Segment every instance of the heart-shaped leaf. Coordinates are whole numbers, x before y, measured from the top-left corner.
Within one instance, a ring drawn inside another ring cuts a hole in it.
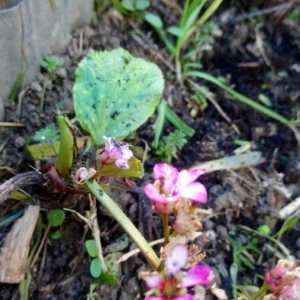
[[[159,68],[155,64],[148,62],[143,59],[134,57],[126,50],[120,48],[109,52],[96,52],[92,50],[86,56],[80,63],[76,72],[76,79],[73,92],[75,113],[80,124],[83,128],[91,134],[93,142],[97,145],[103,144],[103,136],[119,138],[124,137],[139,127],[151,116],[161,97],[164,84],[163,76]]]

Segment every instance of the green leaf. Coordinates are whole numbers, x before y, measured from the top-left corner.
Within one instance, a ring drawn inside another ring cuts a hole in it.
[[[47,215],[48,222],[51,227],[57,227],[61,225],[64,222],[65,218],[65,212],[63,210],[59,209],[53,209],[49,211]]]
[[[164,85],[163,77],[159,68],[154,64],[139,58],[132,57],[130,53],[120,47],[110,52],[105,51],[101,52],[90,51],[87,55],[80,63],[76,72],[76,79],[74,89],[74,107],[77,118],[81,126],[91,134],[93,142],[97,145],[103,144],[103,136],[119,138],[126,136],[135,130],[140,126],[151,116],[161,97]]]
[[[126,9],[130,11],[134,11],[134,6],[133,2],[135,1],[132,0],[122,0],[122,6]]]
[[[51,239],[56,240],[60,239],[61,237],[61,232],[58,230],[50,234]]]
[[[135,6],[137,10],[143,10],[147,9],[150,5],[150,1],[146,0],[137,0]]]
[[[163,27],[163,23],[159,16],[156,15],[152,13],[147,12],[147,13],[144,14],[144,20],[146,21],[155,28],[161,30]]]
[[[106,251],[109,253],[111,253],[121,251],[128,247],[129,243],[129,239],[128,235],[124,234],[119,238],[117,239],[112,243],[106,247]]]
[[[90,257],[94,258],[98,256],[98,248],[96,242],[93,240],[89,240],[85,241],[85,246],[88,253]]]
[[[116,264],[116,260],[117,262],[123,254],[121,253],[123,252],[113,252],[115,253],[111,253],[105,256],[104,260],[110,274],[119,279],[122,277],[122,273],[121,264]]]
[[[102,267],[101,262],[99,258],[95,258],[91,261],[90,268],[90,272],[93,277],[96,278],[100,276],[102,269]]]
[[[184,123],[168,105],[166,108],[165,117],[175,126],[185,134],[191,137],[191,135],[192,137],[195,133],[194,129],[193,129]]]
[[[76,144],[72,124],[67,117],[61,115],[57,115],[56,118],[59,127],[60,133],[60,145],[59,152],[56,159],[55,164],[55,168],[60,176],[67,178],[69,177],[71,168],[73,164],[73,159],[76,158],[77,152]]]
[[[46,142],[53,145],[57,140],[58,142],[59,137],[57,133],[57,129],[54,123],[53,123],[38,131],[34,134],[33,138],[36,142],[40,142],[44,143]]]
[[[266,235],[270,235],[271,231],[270,227],[267,225],[262,225],[256,230],[260,233]]]
[[[133,157],[128,161],[129,165],[129,169],[122,169],[118,168],[115,164],[107,165],[102,165],[98,170],[102,177],[103,176],[112,176],[117,177],[115,176],[129,177],[142,178],[144,174],[144,170],[141,161],[134,157]]]
[[[183,34],[183,30],[180,27],[176,26],[171,26],[167,28],[167,32],[175,36],[181,36]]]
[[[154,144],[154,148],[157,148],[159,143],[159,140],[163,130],[165,118],[165,115],[167,106],[167,102],[164,100],[162,100],[159,105],[157,111],[157,117],[155,123],[155,135]]]
[[[117,285],[119,281],[116,277],[112,276],[114,275],[108,272],[102,272],[98,278],[97,277],[97,281],[99,281],[103,283],[106,283],[110,285]]]

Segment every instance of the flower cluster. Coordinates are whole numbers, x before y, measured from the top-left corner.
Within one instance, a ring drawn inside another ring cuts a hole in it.
[[[147,184],[144,189],[146,194],[153,204],[156,211],[161,214],[170,214],[175,212],[176,202],[182,199],[191,199],[193,204],[195,202],[205,203],[207,200],[207,192],[205,187],[200,183],[195,181],[198,177],[204,173],[204,172],[197,170],[183,170],[179,172],[176,167],[163,163],[159,163],[154,166],[153,172],[153,176],[155,180],[154,184]]]
[[[263,300],[279,299],[294,300],[300,300],[300,262],[292,262],[285,260],[279,260],[275,268],[271,269],[270,271],[266,273],[264,277],[265,283],[269,289],[272,293],[264,296]]]
[[[177,246],[166,254],[165,269],[158,273],[145,273],[140,275],[141,277],[151,289],[150,292],[151,296],[147,296],[144,300],[191,300],[195,299],[192,295],[188,294],[187,289],[199,285],[203,285],[212,283],[212,273],[210,268],[204,265],[195,265],[186,272],[182,270],[187,263],[189,254],[186,245],[175,245]]]
[[[128,144],[124,142],[118,142],[115,138],[109,137],[104,136],[105,143],[105,147],[104,152],[102,152],[100,156],[100,160],[102,164],[111,164],[115,163],[118,168],[123,169],[129,169],[129,164],[128,162],[131,157],[133,157],[133,153],[132,152],[129,148]]]

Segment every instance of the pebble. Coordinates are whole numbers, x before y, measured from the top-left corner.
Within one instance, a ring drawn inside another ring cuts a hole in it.
[[[214,227],[214,222],[210,220],[207,220],[203,221],[203,226],[205,230],[212,230]]]
[[[83,29],[83,34],[85,38],[89,39],[93,36],[95,35],[95,30],[90,27],[91,26],[85,26]]]
[[[38,83],[40,82],[35,81],[33,82],[32,82],[30,86],[31,90],[38,92],[41,92],[42,90],[42,86]]]
[[[62,68],[58,68],[56,71],[56,73],[59,77],[63,78],[66,78],[67,77],[67,73],[66,69],[61,67]]]
[[[14,145],[18,148],[21,148],[25,146],[26,142],[25,138],[20,136],[16,137],[14,141]]]
[[[226,227],[221,225],[220,225],[218,226],[217,226],[216,230],[218,235],[219,235],[221,239],[227,241],[228,239],[228,232]]]
[[[29,112],[33,112],[36,111],[36,106],[30,103],[29,102],[26,106],[26,108]]]

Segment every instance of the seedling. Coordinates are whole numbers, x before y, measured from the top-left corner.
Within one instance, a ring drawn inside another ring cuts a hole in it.
[[[65,213],[63,210],[59,209],[53,209],[48,212],[47,217],[48,222],[48,226],[53,227],[58,227],[62,225],[65,219]],[[61,234],[59,230],[55,231],[56,232],[51,233],[51,238],[54,239],[59,239],[61,236]]]
[[[90,271],[91,275],[95,278],[97,278],[101,275],[102,269],[102,267],[100,259],[98,257],[98,248],[96,242],[93,240],[88,240],[85,242],[85,246],[88,253],[91,259],[90,267]]]
[[[49,79],[44,81],[43,86],[42,95],[40,101],[40,107],[41,111],[43,111],[44,101],[44,97],[46,88],[49,84],[49,80],[59,84],[63,81],[61,77],[59,77],[58,69],[64,66],[64,62],[65,63],[63,58],[56,57],[56,56],[49,55],[45,57],[45,58],[40,64],[42,68],[46,71],[47,74]]]
[[[60,58],[57,57],[52,55],[49,55],[45,57],[40,64],[49,74],[54,74],[54,73],[56,70],[64,65],[64,59]]]
[[[173,111],[167,104],[166,100],[162,100],[158,107],[157,114],[157,118],[155,124],[155,138],[153,142],[152,146],[156,155],[163,161],[170,162],[173,158],[177,158],[177,152],[187,143],[186,136],[191,136],[195,133],[193,129],[186,125]],[[167,136],[165,136],[161,139],[161,135],[163,130],[165,119],[166,119],[175,126],[175,127],[179,129]]]
[[[40,130],[35,133],[33,139],[37,142],[41,143],[45,143],[49,144],[52,148],[55,154],[56,154],[55,143],[59,140],[59,136],[57,133],[57,129],[54,123]]]
[[[155,154],[159,157],[161,161],[169,162],[170,163],[173,158],[178,159],[178,155],[177,154],[187,142],[186,137],[186,136],[183,132],[179,130],[175,130],[174,132],[169,134],[170,135],[163,136],[158,145],[157,149],[154,150]]]
[[[150,1],[148,0],[114,0],[112,1],[116,9],[122,14],[127,14],[131,13],[138,14],[147,9],[150,5]]]

